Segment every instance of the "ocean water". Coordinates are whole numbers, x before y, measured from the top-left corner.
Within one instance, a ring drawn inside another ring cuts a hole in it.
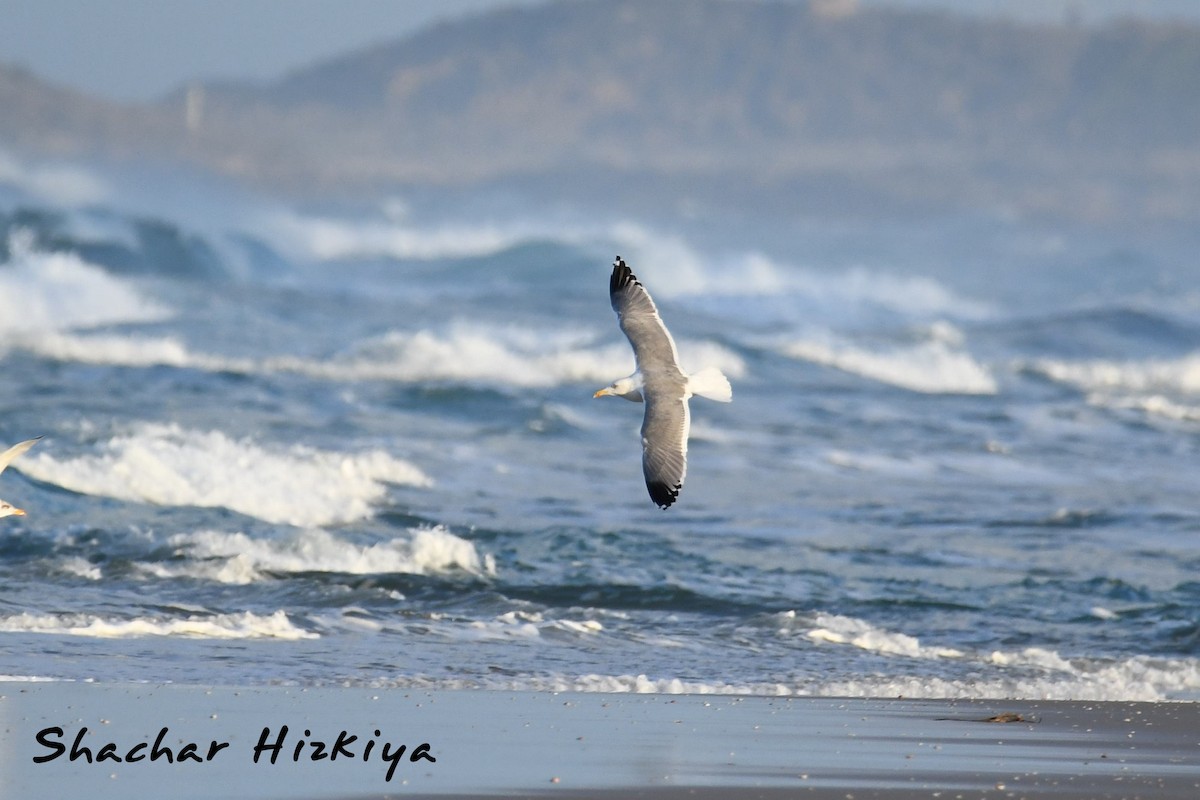
[[[839,224],[694,217],[665,222],[480,202],[456,206],[401,198],[369,208],[313,209],[180,182],[165,200],[89,169],[9,165],[0,177],[0,441],[45,438],[0,477],[0,495],[30,513],[0,521],[0,675],[12,679],[931,697],[1200,699],[1200,307],[1195,241],[1154,234],[1051,230],[1001,217]],[[732,405],[694,400],[688,479],[677,506],[662,512],[649,501],[640,473],[640,406],[591,394],[633,367],[607,299],[608,270],[619,252],[655,297],[688,369],[717,365],[735,386]]]

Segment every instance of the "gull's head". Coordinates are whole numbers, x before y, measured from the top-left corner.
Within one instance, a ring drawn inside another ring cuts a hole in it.
[[[633,402],[643,402],[643,397],[641,392],[642,382],[639,375],[633,375],[616,381],[610,385],[595,392],[593,397],[597,398],[605,396],[618,396]]]
[[[8,502],[0,500],[0,518],[8,516],[23,516],[27,513],[19,508],[13,506]]]

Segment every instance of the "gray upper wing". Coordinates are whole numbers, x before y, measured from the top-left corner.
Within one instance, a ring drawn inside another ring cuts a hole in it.
[[[614,264],[610,282],[610,298],[613,309],[617,313],[620,326],[632,345],[639,370],[647,380],[655,373],[683,377],[678,364],[674,342],[659,315],[653,300],[622,259],[618,256]]]

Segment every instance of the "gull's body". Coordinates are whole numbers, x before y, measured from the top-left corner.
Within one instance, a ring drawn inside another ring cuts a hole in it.
[[[13,460],[31,448],[41,437],[24,441],[11,447],[0,455],[0,473],[2,473]],[[15,507],[5,501],[0,500],[0,517],[15,515],[22,516],[26,514],[24,510]]]
[[[677,500],[686,475],[686,456],[690,417],[688,401],[694,394],[723,402],[733,399],[729,382],[719,370],[708,368],[689,376],[680,368],[674,342],[663,322],[651,297],[621,258],[617,257],[610,280],[610,299],[621,328],[633,347],[637,368],[634,373],[597,392],[594,396],[619,396],[631,401],[646,403],[642,428],[643,470],[650,498],[664,510]]]

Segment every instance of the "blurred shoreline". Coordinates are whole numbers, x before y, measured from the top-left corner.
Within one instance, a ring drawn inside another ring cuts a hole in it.
[[[389,690],[64,683],[4,683],[0,685],[3,767],[16,796],[89,796],[93,798],[159,796],[168,789],[176,797],[379,797],[414,794],[448,797],[763,797],[936,797],[941,790],[959,797],[1193,797],[1200,786],[1200,706],[1194,703],[1135,703],[1008,700],[921,700]],[[87,763],[62,757],[34,764],[53,751],[34,740],[47,727],[62,728],[65,742],[86,726],[82,741],[96,754],[110,740],[119,754],[169,728],[158,744],[180,753],[193,740],[201,757],[209,753],[209,742],[225,743],[210,760]],[[282,725],[290,726],[278,763],[250,758],[255,739],[280,740]],[[340,732],[346,745],[339,759],[311,759],[316,740],[331,747]],[[389,782],[380,753],[395,753],[401,743],[408,745]],[[423,744],[431,759],[409,757]]]

